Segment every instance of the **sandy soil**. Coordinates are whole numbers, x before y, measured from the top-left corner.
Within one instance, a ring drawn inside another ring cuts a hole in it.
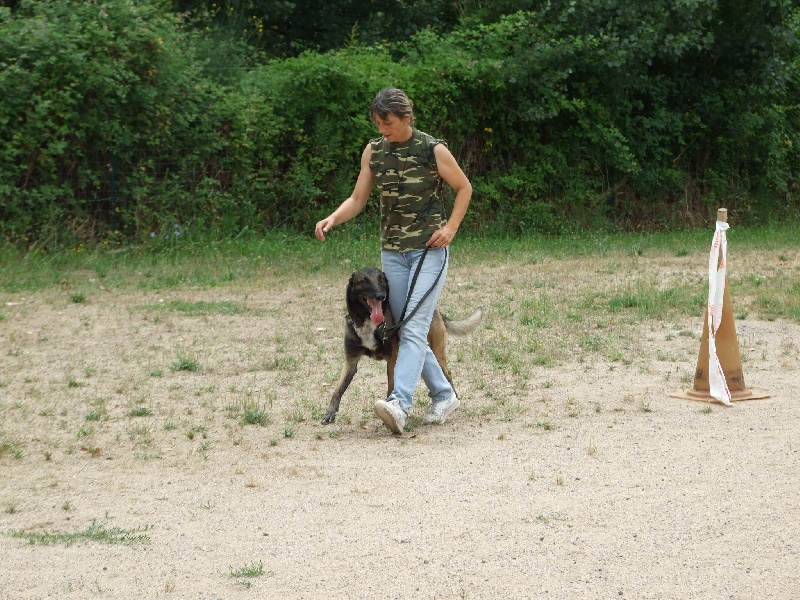
[[[698,318],[604,324],[553,315],[541,330],[519,325],[527,301],[563,283],[564,263],[546,262],[526,265],[496,263],[475,270],[454,263],[442,303],[446,313],[465,317],[478,302],[488,310],[484,325],[472,338],[451,340],[449,355],[464,404],[444,426],[415,426],[401,437],[389,435],[372,413],[372,404],[385,390],[382,366],[364,362],[333,426],[318,424],[340,368],[343,279],[277,277],[203,290],[106,291],[86,273],[84,302],[76,302],[72,288],[3,297],[0,345],[0,596],[4,599],[472,598],[793,600],[800,597],[800,407],[798,396],[799,324],[743,318],[736,323],[747,387],[771,393],[771,399],[738,403],[732,408],[670,398],[668,393],[691,387],[703,321]],[[584,289],[600,273],[606,285],[623,285],[628,277],[694,277],[702,285],[703,258],[638,258],[637,269],[609,262],[572,264]],[[80,537],[92,523],[147,538],[109,544]],[[231,313],[181,310],[177,302],[230,302]],[[70,543],[37,544],[13,534],[75,534]],[[414,416],[425,411],[422,389]],[[763,256],[752,263],[766,269]]]

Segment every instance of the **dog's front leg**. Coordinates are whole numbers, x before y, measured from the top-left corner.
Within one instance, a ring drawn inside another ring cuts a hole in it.
[[[351,382],[357,371],[357,366],[360,359],[360,355],[355,357],[347,357],[346,362],[343,368],[335,390],[331,399],[328,411],[320,423],[324,424],[329,424],[334,422],[339,408],[341,399]]]
[[[387,360],[387,398],[391,395],[394,390],[394,374],[396,362],[397,360],[398,344],[394,344],[392,348],[392,352]]]

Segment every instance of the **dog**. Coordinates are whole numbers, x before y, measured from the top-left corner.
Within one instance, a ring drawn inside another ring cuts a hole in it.
[[[389,293],[388,281],[385,274],[379,269],[367,267],[353,272],[347,285],[346,292],[347,314],[345,318],[345,334],[344,339],[345,363],[330,402],[329,408],[321,423],[329,424],[335,421],[342,397],[355,376],[360,359],[364,356],[387,362],[387,396],[394,390],[394,369],[397,358],[399,339],[397,331],[386,337],[383,332],[383,328],[391,328],[395,324],[388,301]],[[445,341],[447,333],[458,336],[464,336],[474,331],[482,320],[483,312],[479,306],[471,316],[463,320],[455,321],[435,310],[428,334],[428,343],[449,382],[453,385],[451,373],[447,365],[445,353]]]

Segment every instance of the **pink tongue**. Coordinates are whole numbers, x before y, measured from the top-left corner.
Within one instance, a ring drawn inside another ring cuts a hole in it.
[[[370,301],[371,311],[370,320],[376,325],[380,325],[384,321],[384,317],[382,309],[382,303],[379,301]]]

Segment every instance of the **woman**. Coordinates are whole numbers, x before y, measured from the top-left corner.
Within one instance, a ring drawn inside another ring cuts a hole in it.
[[[444,142],[414,128],[413,104],[404,92],[396,88],[386,88],[379,92],[372,103],[370,114],[382,137],[369,142],[362,153],[360,170],[353,192],[331,215],[317,223],[314,234],[321,242],[332,228],[353,218],[363,210],[375,185],[379,187],[381,207],[382,268],[388,279],[392,314],[399,320],[406,302],[418,264],[422,260],[422,266],[408,301],[405,315],[411,315],[400,330],[400,342],[394,376],[394,389],[387,399],[375,402],[375,412],[390,431],[395,434],[402,433],[420,375],[428,388],[431,403],[423,419],[423,423],[442,422],[459,406],[459,401],[427,343],[427,333],[446,278],[448,255],[447,248],[454,238],[467,210],[472,194],[472,186]],[[442,197],[442,182],[449,184],[456,192],[453,210],[446,219]]]

